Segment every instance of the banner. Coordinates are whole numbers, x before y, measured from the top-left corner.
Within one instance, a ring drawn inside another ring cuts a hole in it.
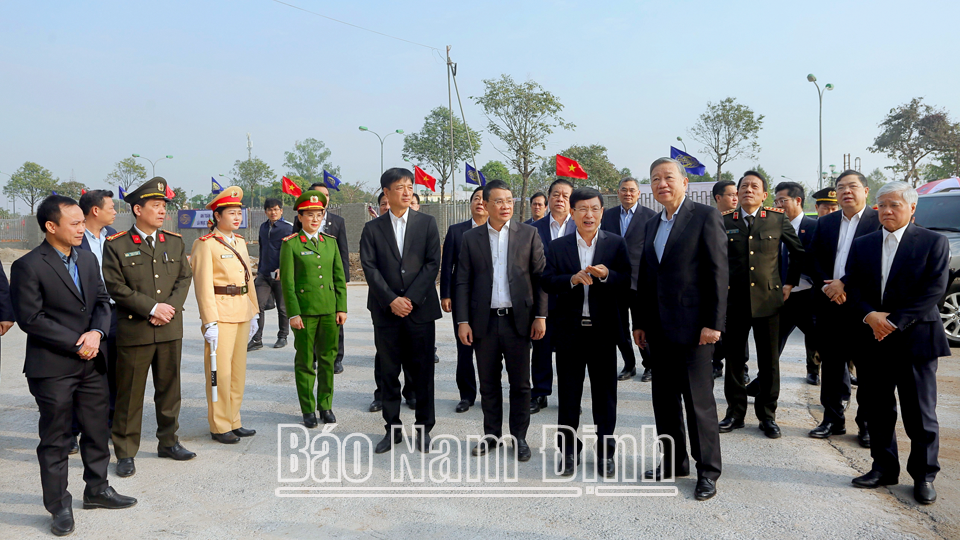
[[[178,210],[177,220],[178,228],[184,229],[188,228],[199,229],[204,229],[208,228],[207,222],[212,218],[213,210]],[[247,209],[242,209],[243,214],[240,228],[248,228],[248,214]]]

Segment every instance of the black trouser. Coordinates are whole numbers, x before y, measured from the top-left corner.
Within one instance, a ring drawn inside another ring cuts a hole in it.
[[[857,360],[856,354],[863,354],[851,346],[849,339],[837,338],[838,329],[857,327],[863,324],[858,316],[852,313],[846,305],[839,305],[827,301],[825,295],[820,294],[824,300],[814,300],[817,311],[815,326],[815,334],[817,341],[817,348],[821,361],[821,387],[820,400],[824,410],[823,421],[841,425],[846,424],[842,402],[852,400],[851,391],[850,374],[847,366],[848,360]],[[865,414],[861,413],[862,407],[858,407],[856,422],[860,429],[864,429],[866,419]]]
[[[715,344],[713,353],[712,354],[712,366],[716,369],[723,369],[723,360],[727,357],[728,353],[727,347],[725,343],[725,334],[721,334],[721,339]],[[745,343],[744,357],[748,363],[749,360],[749,345]],[[744,374],[748,374],[748,368],[745,361],[744,368]]]
[[[430,432],[435,424],[434,391],[434,368],[433,351],[435,344],[435,325],[433,321],[421,324],[411,322],[406,317],[397,325],[377,327],[375,337],[381,371],[383,417],[386,423],[385,428],[389,434],[392,426],[400,426],[401,386],[399,378],[402,369],[406,371],[405,381],[416,389],[415,425],[422,427],[426,433]]]
[[[745,417],[747,406],[747,392],[741,372],[746,362],[745,355],[736,353],[747,349],[749,335],[752,327],[757,352],[758,380],[759,389],[755,402],[755,412],[760,421],[776,419],[776,410],[780,387],[779,364],[779,313],[769,317],[751,317],[749,307],[741,308],[735,306],[728,309],[726,332],[724,338],[728,346],[724,391],[727,402],[726,417],[741,419]]]
[[[583,444],[575,435],[580,423],[580,409],[583,392],[585,370],[589,373],[592,408],[598,444],[597,450],[599,459],[613,458],[615,452],[616,442],[613,436],[616,425],[617,395],[617,369],[616,348],[599,328],[591,326],[581,326],[576,328],[563,328],[563,339],[558,339],[557,362],[558,400],[558,425],[571,428],[560,430],[561,447],[566,455],[572,454],[573,444],[576,440],[576,454],[580,453]]]
[[[804,343],[805,347],[807,372],[811,374],[819,374],[819,360],[816,350],[814,332],[813,289],[808,289],[803,291],[791,293],[780,312],[779,339],[779,351],[781,355],[788,339],[794,329],[799,328],[804,335]]]
[[[897,419],[897,396],[905,430],[910,440],[910,451],[907,463],[907,473],[917,482],[934,481],[940,469],[938,461],[939,439],[939,427],[936,412],[936,375],[939,359],[914,359],[885,344],[876,345],[877,353],[858,366],[859,383],[858,400],[865,411],[871,443],[872,470],[878,471],[885,477],[897,478],[900,472],[895,428]]]
[[[112,424],[115,408],[117,392],[116,375],[117,351],[116,339],[117,331],[117,311],[115,305],[111,305],[111,326],[107,335],[106,342],[107,348],[105,357],[107,368],[106,376],[108,385],[109,397],[108,427],[112,427]],[[76,410],[74,410],[72,424],[72,432],[75,437],[81,433],[80,424],[77,418]]]
[[[471,346],[465,345],[461,342],[458,336],[458,323],[454,320],[454,337],[457,348],[457,357],[456,380],[461,400],[466,400],[472,405],[475,403],[477,394],[477,378],[476,371],[474,367],[474,354]]]
[[[505,364],[510,387],[509,392],[510,405],[509,426],[511,435],[519,439],[525,439],[530,420],[531,385],[530,378],[530,336],[517,333],[512,309],[508,315],[498,316],[496,310],[492,310],[485,337],[479,338],[474,334],[473,347],[476,353],[480,392],[484,422],[484,434],[501,438],[502,434],[503,413],[502,372]]]
[[[688,474],[690,469],[685,436],[689,432],[691,447],[690,451],[695,461],[699,477],[715,480],[720,476],[722,467],[717,409],[713,391],[713,383],[711,359],[714,345],[679,345],[657,340],[649,345],[653,356],[652,402],[658,436],[669,436],[673,439],[662,439],[664,450],[662,465],[664,473]],[[686,431],[684,427],[684,409],[686,413]]]
[[[109,395],[105,376],[97,372],[92,361],[83,362],[80,371],[74,375],[44,378],[28,378],[28,386],[38,405],[40,414],[39,425],[40,442],[37,449],[44,506],[51,514],[72,506],[72,495],[67,491],[68,477],[68,456],[71,438],[71,417],[75,411],[82,433],[79,443],[84,469],[83,478],[86,484],[85,493],[98,494],[107,487],[107,472],[110,456],[108,445],[110,434],[107,422]]]
[[[259,315],[258,328],[252,339],[253,341],[262,342],[263,329],[265,325],[265,308],[271,295],[274,297],[278,314],[279,331],[278,332],[278,339],[286,339],[289,334],[289,321],[286,314],[286,310],[280,281],[270,278],[268,274],[258,274],[254,281],[260,310]]]
[[[382,401],[383,394],[382,389],[383,385],[382,380],[382,369],[380,359],[381,357],[378,346],[374,361],[374,375],[376,388],[374,394],[374,401]],[[415,385],[406,365],[402,365],[403,381],[401,396],[408,401],[416,398],[416,394],[414,390]],[[375,345],[377,342],[378,328],[374,325],[374,331]],[[341,333],[344,326],[341,326]]]
[[[553,332],[553,324],[548,316],[545,324],[546,328],[544,336],[539,340],[534,340],[532,349],[531,366],[532,383],[531,396],[533,398],[544,397],[552,394],[553,378],[553,344],[551,340]]]
[[[624,361],[624,371],[630,371],[636,368],[636,359],[634,351],[634,344],[632,340],[632,334],[629,323],[629,306],[626,302],[617,306],[620,311],[620,318],[622,325],[622,331],[626,339],[616,344]],[[641,355],[644,355],[644,350],[641,349]],[[559,376],[559,364],[558,366],[558,378]]]

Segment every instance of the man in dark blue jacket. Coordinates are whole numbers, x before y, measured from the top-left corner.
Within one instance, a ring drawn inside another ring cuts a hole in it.
[[[281,348],[286,345],[289,332],[289,325],[279,277],[279,254],[283,239],[293,233],[293,224],[282,218],[283,213],[282,202],[275,198],[267,198],[264,203],[264,209],[268,218],[261,226],[259,232],[259,260],[255,284],[260,311],[258,328],[248,345],[248,351],[262,349],[262,335],[265,324],[265,308],[272,294],[277,307],[279,328],[277,341],[273,348]]]
[[[895,433],[898,395],[905,430],[912,443],[906,470],[915,482],[914,495],[920,504],[932,504],[937,496],[933,484],[938,471],[939,428],[936,413],[936,374],[939,357],[950,356],[951,352],[943,328],[938,305],[945,294],[949,280],[949,243],[943,235],[910,224],[918,198],[917,191],[905,182],[890,182],[879,189],[877,198],[882,229],[854,240],[843,279],[850,308],[858,323],[853,336],[865,361],[858,363],[860,404],[867,417],[873,463],[870,472],[853,480],[856,487],[867,488],[897,484],[900,470]]]

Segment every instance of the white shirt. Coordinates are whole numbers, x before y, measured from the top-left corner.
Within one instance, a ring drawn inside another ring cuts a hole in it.
[[[474,228],[481,226],[483,225],[472,219],[471,222],[471,229]]]
[[[400,254],[402,257],[404,239],[407,221],[409,214],[409,209],[406,209],[402,215],[398,217],[391,211],[388,210],[392,225],[395,235]]]
[[[509,237],[509,221],[507,221],[500,231],[496,231],[488,222],[487,225],[493,265],[493,278],[491,302],[491,309],[512,307],[507,271],[507,260]]]
[[[792,289],[792,292],[798,292],[812,288],[812,281],[807,275],[801,275],[799,284]],[[799,231],[804,215],[802,211],[797,217],[790,221],[790,222],[799,238]]]
[[[586,242],[577,230],[576,236],[577,238],[577,245],[580,264],[580,269],[583,270],[592,265],[597,243],[599,236],[599,232],[594,236],[592,244],[588,246]],[[583,285],[584,291],[584,298],[582,310],[582,316],[588,318],[591,316],[589,308],[589,285]]]
[[[551,236],[551,240],[554,240],[563,235],[568,221],[571,215],[567,214],[563,222],[560,222],[554,219],[552,212],[549,216],[549,224]]]
[[[327,223],[327,213],[325,212],[320,224],[318,231],[325,231],[325,227]]]
[[[906,227],[906,225],[890,233],[884,227],[882,230],[883,237],[881,259],[881,268],[882,272],[881,277],[881,302],[885,291],[886,285],[893,262]]]
[[[844,277],[846,264],[850,249],[855,236],[856,230],[865,209],[865,207],[852,217],[848,219],[845,214],[841,214],[841,222],[833,275],[834,280],[838,280]]]
[[[93,235],[93,234],[89,229],[85,229],[85,235],[91,250],[97,258],[100,269],[101,279],[103,281],[102,265],[103,261],[103,249],[106,238],[106,230],[101,228],[99,238]],[[115,303],[111,298],[110,303],[113,304]]]
[[[318,237],[321,229],[318,229],[318,231],[312,234],[305,232],[307,231],[302,231],[305,236],[307,237],[308,241],[312,240]]]

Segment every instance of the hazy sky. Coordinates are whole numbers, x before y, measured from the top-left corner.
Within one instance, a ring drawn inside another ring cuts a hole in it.
[[[769,172],[814,184],[818,159],[818,97],[806,73],[837,87],[824,96],[824,165],[841,165],[844,152],[860,158],[865,173],[890,162],[867,151],[886,112],[918,95],[960,120],[960,63],[955,56],[958,2],[675,2],[491,1],[475,2],[390,2],[289,0],[305,9],[441,49],[450,44],[469,125],[486,132],[486,118],[468,97],[483,93],[482,80],[510,73],[516,80],[534,79],[564,103],[563,118],[578,127],[552,135],[545,156],[574,144],[603,143],[616,167],[629,167],[639,176],[682,135],[689,150],[715,169],[687,132],[708,103],[732,96],[765,116],[758,162]],[[71,174],[90,187],[101,187],[117,161],[135,152],[148,157],[176,156],[159,164],[155,172],[189,193],[209,193],[209,177],[229,173],[235,160],[246,159],[246,132],[252,135],[253,153],[283,174],[283,152],[309,136],[326,142],[345,180],[376,185],[380,170],[378,138],[357,129],[362,124],[382,134],[396,129],[417,132],[430,108],[447,104],[446,66],[435,51],[352,28],[269,0],[41,2],[1,0],[0,15],[0,171],[11,173],[26,161],[37,161],[65,181]],[[402,137],[396,134],[385,141],[385,166],[401,166]],[[477,164],[500,158],[497,139],[485,138]],[[756,162],[739,159],[725,167],[738,175]]]

